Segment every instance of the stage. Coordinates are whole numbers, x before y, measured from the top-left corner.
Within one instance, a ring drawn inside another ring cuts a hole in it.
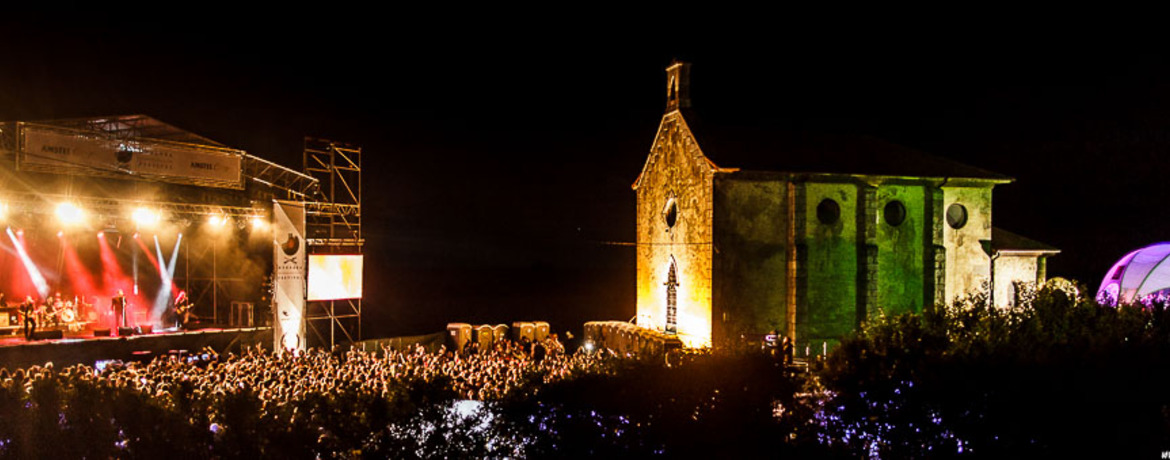
[[[169,330],[123,336],[94,336],[92,330],[73,332],[64,331],[61,339],[26,340],[19,329],[12,331],[9,326],[0,331],[0,368],[24,368],[51,362],[58,368],[75,364],[94,365],[97,361],[110,360],[147,360],[171,354],[195,353],[209,346],[219,353],[237,351],[246,346],[262,345],[267,348],[271,348],[273,340],[271,327],[236,328],[210,328],[186,331]]]
[[[272,323],[283,346],[297,349],[361,340],[362,237],[360,230],[360,147],[307,137],[302,159],[304,171],[296,171],[140,114],[98,118],[0,122],[0,233],[0,337],[23,335],[24,312],[36,315],[39,330],[59,329],[64,333],[41,338],[89,342],[107,328],[117,337],[116,324],[160,326],[194,319],[235,328]],[[27,347],[20,339],[3,343]],[[0,366],[13,363],[0,358]]]

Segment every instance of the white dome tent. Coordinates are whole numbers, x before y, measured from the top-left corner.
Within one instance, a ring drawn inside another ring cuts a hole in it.
[[[1170,289],[1170,242],[1161,242],[1133,251],[1122,258],[1108,271],[1099,288],[1097,298],[1100,303],[1112,305],[1127,304],[1142,300],[1148,296]]]

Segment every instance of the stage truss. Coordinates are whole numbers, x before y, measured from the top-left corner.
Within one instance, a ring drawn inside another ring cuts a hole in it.
[[[306,219],[306,239],[309,254],[361,254],[364,243],[361,226],[361,148],[340,142],[306,137],[304,145],[303,170],[318,181],[318,201],[305,201]],[[310,345],[328,345],[332,348],[340,343],[355,343],[361,339],[361,299],[306,302],[306,328],[309,334]]]

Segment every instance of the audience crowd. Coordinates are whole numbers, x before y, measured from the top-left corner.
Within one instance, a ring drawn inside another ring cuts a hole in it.
[[[378,351],[312,349],[302,352],[268,352],[259,347],[245,349],[239,354],[217,354],[210,349],[183,356],[171,355],[144,362],[112,362],[101,366],[77,365],[58,369],[51,363],[26,369],[0,369],[0,420],[20,421],[6,429],[0,428],[0,454],[22,438],[30,445],[35,431],[70,431],[58,428],[77,423],[107,425],[70,406],[114,407],[114,418],[130,399],[187,420],[178,424],[201,424],[215,434],[231,415],[229,406],[243,400],[256,401],[245,417],[251,420],[296,420],[296,412],[310,407],[314,418],[330,412],[350,413],[351,403],[367,404],[359,410],[371,410],[368,401],[395,401],[403,398],[403,388],[424,388],[441,393],[446,400],[499,400],[518,390],[532,390],[542,385],[601,370],[604,354],[567,353],[554,334],[544,341],[534,343],[500,340],[483,350],[471,345],[458,353],[442,348],[432,353],[417,345],[402,351],[384,348]],[[45,417],[32,413],[61,413],[57,427],[24,422]],[[369,414],[350,415],[368,418]]]
[[[545,341],[531,344],[501,340],[485,351],[469,345],[459,354],[443,348],[438,353],[427,353],[422,346],[415,345],[405,352],[384,348],[379,352],[366,352],[354,349],[332,353],[316,349],[298,353],[284,352],[270,353],[258,347],[245,349],[241,355],[220,356],[209,348],[197,355],[161,357],[146,363],[114,363],[99,370],[87,365],[71,366],[57,372],[51,364],[12,371],[0,368],[0,381],[6,389],[18,386],[31,387],[37,379],[57,378],[67,384],[77,379],[97,382],[117,388],[128,388],[159,398],[169,398],[180,385],[191,388],[196,397],[206,396],[217,397],[245,388],[257,394],[264,403],[285,403],[302,399],[311,394],[330,394],[338,392],[354,392],[387,396],[393,381],[417,379],[429,382],[444,377],[459,397],[471,400],[500,399],[527,379],[536,377],[546,384],[589,370],[602,358],[584,353],[566,354],[554,335]]]

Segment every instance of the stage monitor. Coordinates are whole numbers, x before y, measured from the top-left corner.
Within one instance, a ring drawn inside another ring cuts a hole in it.
[[[308,301],[351,299],[360,299],[362,295],[362,277],[363,255],[309,255],[308,282]]]

